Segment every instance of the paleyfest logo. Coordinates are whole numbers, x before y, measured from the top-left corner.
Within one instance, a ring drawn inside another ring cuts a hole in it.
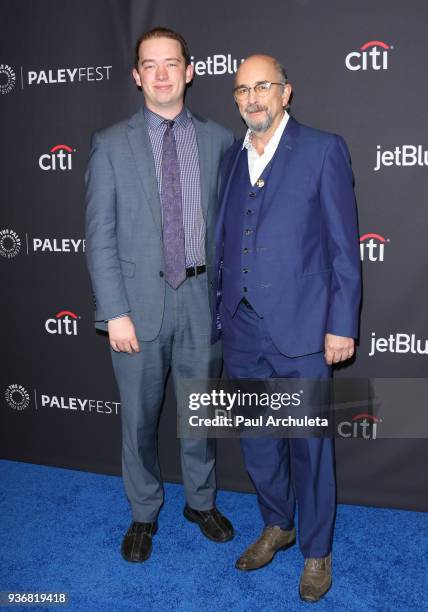
[[[32,237],[25,233],[26,255],[43,253],[58,254],[56,253],[76,254],[85,252],[85,239],[81,238],[63,238],[41,237]],[[0,256],[10,260],[15,257],[20,253],[22,244],[20,236],[13,229],[0,229]]]
[[[3,95],[7,94],[11,92],[15,86],[16,80],[16,76],[14,71],[9,65],[5,64],[0,64],[0,94]]]
[[[34,237],[28,241],[34,253],[85,253],[85,239],[63,238],[50,238]]]
[[[381,235],[376,233],[366,233],[360,237],[360,255],[361,261],[380,262],[384,262],[385,248],[385,244],[390,242],[390,240],[385,238]]]
[[[39,166],[42,171],[54,171],[59,170],[61,171],[72,170],[72,154],[77,150],[65,144],[57,144],[50,149],[49,153],[42,154],[39,158]]]
[[[66,410],[72,413],[101,414],[115,416],[119,415],[120,406],[120,402],[108,400],[98,400],[86,398],[60,396],[38,392],[36,389],[32,389],[33,405],[36,410],[46,408]],[[19,384],[11,384],[5,390],[4,397],[8,406],[14,410],[21,412],[30,405],[30,395],[26,388]]]
[[[8,94],[14,89],[16,82],[16,72],[20,72],[20,89],[31,86],[79,84],[82,83],[97,83],[101,81],[109,81],[111,77],[112,65],[70,67],[50,69],[34,70],[24,69],[24,66],[20,66],[19,69],[14,69],[6,63],[0,65],[0,94]]]
[[[66,335],[68,336],[73,335],[78,335],[78,329],[77,322],[82,318],[67,309],[59,312],[53,317],[48,319],[45,323],[45,329],[49,334]]]
[[[7,387],[5,394],[5,398],[8,405],[12,408],[16,410],[21,411],[28,407],[30,401],[30,397],[26,389],[22,385],[16,384],[12,384]]]
[[[377,71],[380,70],[388,70],[388,55],[393,46],[389,45],[384,42],[376,40],[372,40],[362,45],[358,51],[353,51],[348,54],[345,59],[345,65],[348,70],[353,71],[357,71],[361,70],[366,71],[370,69]]]
[[[21,247],[21,239],[15,231],[11,229],[2,229],[0,232],[0,255],[5,258],[9,259],[13,258],[19,254]]]
[[[39,399],[40,407],[45,408],[49,408],[60,409],[79,412],[89,413],[96,413],[110,415],[119,415],[120,402],[112,401],[96,400],[84,398],[59,396],[44,394],[40,394]]]
[[[107,66],[65,68],[41,70],[29,70],[26,74],[26,81],[28,85],[59,84],[90,82],[95,82],[110,79],[110,72],[113,66]]]

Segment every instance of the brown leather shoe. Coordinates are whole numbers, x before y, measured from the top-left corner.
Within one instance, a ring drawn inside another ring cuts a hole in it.
[[[301,577],[299,589],[300,598],[304,601],[313,603],[316,602],[324,596],[330,588],[332,584],[331,567],[331,553],[323,558],[309,558],[305,559],[305,566]]]
[[[296,532],[294,528],[290,530],[284,530],[277,526],[267,526],[264,530],[261,536],[251,545],[244,552],[237,561],[235,566],[237,569],[246,571],[258,569],[266,565],[271,562],[277,551],[286,549],[295,544],[296,538]]]

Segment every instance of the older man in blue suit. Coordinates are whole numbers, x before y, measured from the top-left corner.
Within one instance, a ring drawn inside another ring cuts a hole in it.
[[[132,522],[122,542],[122,555],[129,562],[144,562],[151,553],[153,536],[157,529],[157,517],[163,501],[163,491],[157,453],[157,427],[167,374],[170,369],[174,379],[218,377],[221,366],[221,343],[210,344],[211,326],[209,280],[212,275],[215,251],[214,226],[217,209],[218,166],[221,158],[234,139],[229,131],[190,112],[184,105],[185,89],[194,76],[186,43],[180,34],[166,28],[155,28],[141,36],[136,45],[134,79],[144,96],[145,104],[133,117],[94,134],[87,176],[86,254],[96,302],[96,327],[108,331],[114,369],[120,392],[122,420],[122,463],[125,488],[132,510]],[[225,542],[233,537],[232,524],[215,508],[215,440],[181,439],[182,474],[187,502],[183,512],[186,519],[198,525],[205,536],[216,542]]]
[[[226,370],[230,378],[266,379],[271,377],[320,379],[329,378],[332,364],[348,360],[353,354],[357,334],[360,297],[360,270],[356,208],[348,149],[342,137],[302,126],[287,113],[292,89],[283,68],[273,57],[257,55],[246,59],[237,71],[234,94],[240,113],[249,128],[245,138],[235,143],[227,153],[221,165],[221,205],[217,228],[217,278],[221,286],[215,285],[215,294],[221,299],[215,323],[214,339],[222,333]],[[236,565],[241,570],[257,569],[270,562],[277,551],[295,543],[294,514],[296,499],[299,510],[299,541],[305,564],[299,587],[301,599],[317,602],[331,586],[331,552],[336,502],[333,439],[322,437],[284,439],[242,438],[242,445],[246,466],[255,487],[265,528],[260,538],[243,553]]]

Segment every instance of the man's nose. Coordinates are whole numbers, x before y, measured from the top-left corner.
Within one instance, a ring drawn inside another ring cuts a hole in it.
[[[156,72],[156,75],[157,79],[161,80],[165,80],[168,76],[168,74],[165,66],[161,65],[158,65]]]
[[[248,98],[247,97],[248,104],[252,104],[256,101],[257,97],[257,95],[253,87],[252,89],[249,89]]]

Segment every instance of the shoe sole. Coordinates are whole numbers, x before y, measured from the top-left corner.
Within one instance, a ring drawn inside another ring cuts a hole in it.
[[[268,565],[273,561],[275,557],[278,552],[285,551],[292,547],[296,544],[296,539],[294,539],[294,540],[287,544],[277,549],[271,559],[262,565],[256,567],[246,568],[239,567],[236,563],[234,567],[240,571],[248,572],[257,570],[267,566]]]
[[[300,589],[299,592],[299,596],[301,601],[305,603],[316,603],[320,601],[330,590],[332,586],[332,581],[331,581],[329,586],[325,592],[317,599],[309,599],[303,598],[301,594],[300,593]]]
[[[232,540],[234,536],[234,532],[232,532],[232,534],[228,539],[224,540],[219,540],[214,538],[207,533],[203,528],[199,522],[190,516],[186,513],[186,510],[183,511],[183,516],[190,522],[196,524],[200,529],[203,535],[212,542],[221,544],[226,543]]]

